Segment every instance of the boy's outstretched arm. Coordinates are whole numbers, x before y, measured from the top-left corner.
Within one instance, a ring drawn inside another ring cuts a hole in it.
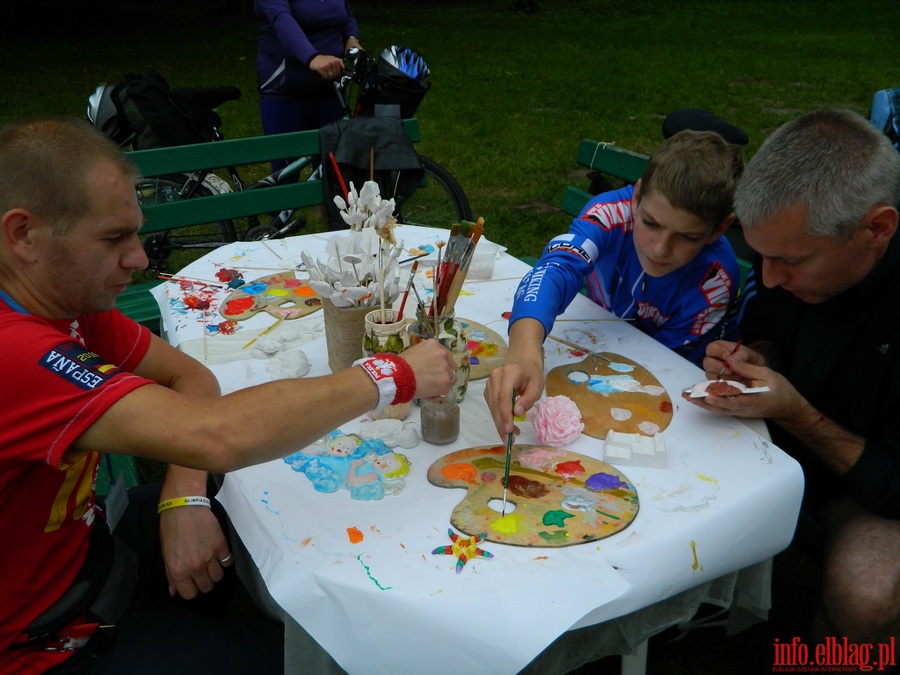
[[[506,359],[503,365],[493,370],[489,376],[484,395],[499,435],[505,440],[510,431],[518,435],[519,429],[515,426],[513,417],[523,415],[542,394],[545,382],[544,373],[543,343],[545,336],[544,325],[535,319],[523,318],[514,323],[509,329],[509,347]],[[514,411],[512,408],[512,396],[514,390],[518,393]]]

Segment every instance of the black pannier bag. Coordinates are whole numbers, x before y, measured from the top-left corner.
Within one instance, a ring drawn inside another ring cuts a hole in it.
[[[351,181],[358,192],[370,176],[370,161],[374,156],[374,180],[378,183],[381,198],[393,198],[397,209],[401,209],[405,200],[409,198],[422,183],[424,175],[417,153],[404,130],[400,119],[389,117],[365,117],[333,122],[323,127],[320,132],[325,202],[331,230],[347,228],[333,199],[335,195],[343,196],[341,186],[329,155],[333,154],[345,185],[349,190]]]
[[[170,88],[166,80],[155,69],[149,69],[143,74],[127,73],[119,83],[100,85],[89,98],[87,116],[91,123],[121,146],[128,146],[134,150],[201,143],[221,139],[218,128],[222,120],[213,109],[223,102],[240,98],[240,91],[234,87],[200,88]]]

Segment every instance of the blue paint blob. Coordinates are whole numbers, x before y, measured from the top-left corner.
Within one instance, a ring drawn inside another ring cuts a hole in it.
[[[590,476],[585,483],[586,487],[591,490],[597,492],[607,489],[612,489],[620,487],[627,487],[627,484],[621,481],[617,476],[610,474],[601,472]]]
[[[635,391],[635,385],[639,384],[631,376],[619,375],[605,376],[591,375],[586,378],[586,374],[580,371],[574,371],[568,374],[569,381],[576,385],[586,384],[587,388],[592,392],[605,395],[627,391]]]
[[[609,364],[609,368],[617,372],[628,373],[634,371],[635,366],[629,364],[613,362]]]
[[[249,295],[253,295],[258,294],[266,290],[268,286],[265,284],[257,283],[255,284],[246,285],[241,289]]]

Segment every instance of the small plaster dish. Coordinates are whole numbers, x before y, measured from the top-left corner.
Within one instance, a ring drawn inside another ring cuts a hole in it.
[[[611,430],[607,434],[604,449],[604,459],[607,463],[657,468],[666,468],[666,450],[663,436],[660,432],[652,436],[648,436],[618,432]]]
[[[765,386],[762,387],[750,388],[740,382],[731,380],[708,380],[696,384],[683,390],[685,394],[690,394],[690,398],[704,398],[710,395],[718,395],[731,396],[745,394],[761,393],[770,391],[769,387]]]

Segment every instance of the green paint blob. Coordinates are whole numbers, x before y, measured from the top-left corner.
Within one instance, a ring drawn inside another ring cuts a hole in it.
[[[565,530],[558,530],[558,531],[551,533],[544,531],[538,533],[537,535],[549,543],[547,544],[562,544],[569,538],[569,533]]]
[[[554,525],[560,527],[565,527],[565,520],[574,516],[566,511],[560,510],[551,510],[544,513],[542,520],[542,524],[546,526],[550,526]]]

